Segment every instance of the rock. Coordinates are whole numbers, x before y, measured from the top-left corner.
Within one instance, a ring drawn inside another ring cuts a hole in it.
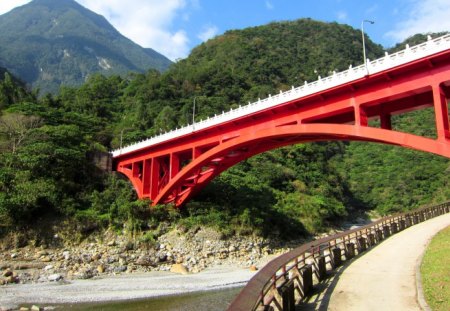
[[[7,284],[11,284],[20,282],[19,281],[19,278],[12,275],[8,277],[5,280]]]
[[[49,254],[46,250],[40,250],[42,251],[38,251],[37,254],[38,257],[50,255]]]
[[[0,287],[2,285],[6,285],[6,280],[2,279],[0,279]]]
[[[44,270],[47,271],[52,269],[55,267],[52,265],[48,265],[44,267]]]
[[[116,241],[114,240],[112,240],[108,242],[107,245],[108,246],[115,246],[116,245]]]
[[[6,306],[0,306],[0,311],[11,311],[17,308],[13,307],[15,306],[10,306],[4,305]]]
[[[70,252],[69,251],[65,251],[61,254],[63,254],[65,260],[69,260],[70,258]]]
[[[145,266],[152,266],[153,264],[153,262],[149,256],[145,255],[141,255],[136,261],[135,263],[138,265]]]
[[[74,274],[73,276],[79,279],[89,279],[93,277],[93,274],[91,270],[89,269],[84,269]]]
[[[10,255],[11,259],[14,259],[18,257],[18,254],[17,253],[13,253]]]
[[[127,266],[119,266],[114,268],[114,272],[119,273],[125,272],[127,270]]]
[[[4,277],[8,277],[13,275],[13,272],[9,269],[8,269],[4,271],[3,274]]]
[[[105,269],[104,264],[103,266],[102,264],[97,267],[97,272],[100,274],[104,273]]]
[[[188,272],[187,268],[183,265],[179,263],[175,264],[173,264],[170,270],[170,272],[174,273],[183,274],[188,274]]]
[[[49,276],[48,275],[48,280],[52,282],[56,282],[61,280],[63,279],[62,275],[58,274],[53,274]]]
[[[18,310],[21,311],[29,311],[29,308],[27,307],[22,307]]]
[[[44,310],[40,307],[36,305],[34,305],[31,307],[31,311],[41,311]]]
[[[41,258],[41,261],[44,262],[51,262],[51,258],[49,256],[45,256]]]
[[[128,263],[126,259],[124,258],[119,258],[119,265],[124,266],[126,266]]]

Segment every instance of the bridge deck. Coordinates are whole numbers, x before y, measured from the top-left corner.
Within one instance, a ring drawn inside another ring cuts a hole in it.
[[[387,70],[398,67],[422,58],[450,49],[450,35],[446,35],[426,42],[413,47],[406,46],[406,49],[390,55],[386,54],[384,57],[371,61],[367,62],[367,67],[362,65],[337,73],[325,78],[319,77],[317,81],[297,87],[285,92],[280,91],[279,94],[249,104],[238,108],[195,123],[128,146],[112,151],[112,155],[114,158],[162,143],[173,139],[178,138],[228,122],[263,111],[293,100],[305,97],[364,79],[368,75],[378,74]]]

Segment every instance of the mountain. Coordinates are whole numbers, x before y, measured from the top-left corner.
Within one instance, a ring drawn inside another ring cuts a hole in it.
[[[151,49],[145,49],[123,36],[103,17],[83,7],[73,0],[34,0],[28,4],[17,8],[8,13],[0,16],[0,66],[4,67],[32,86],[40,89],[41,93],[58,91],[60,85],[68,85],[73,86],[82,84],[91,73],[99,72],[106,75],[126,73],[130,71],[143,72],[153,68],[163,72],[170,66],[171,61],[162,55]]]

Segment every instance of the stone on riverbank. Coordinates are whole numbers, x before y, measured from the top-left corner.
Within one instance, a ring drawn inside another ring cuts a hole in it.
[[[170,270],[170,272],[180,274],[184,274],[182,275],[188,274],[188,270],[187,269],[184,265],[180,264],[173,264]]]

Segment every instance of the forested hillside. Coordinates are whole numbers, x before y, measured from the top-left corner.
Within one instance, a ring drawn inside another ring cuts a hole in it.
[[[230,31],[195,48],[189,57],[175,64],[165,73],[150,71],[145,74],[131,74],[126,77],[93,75],[80,87],[62,87],[58,96],[49,95],[39,98],[24,91],[24,87],[7,74],[0,84],[0,105],[2,112],[0,119],[0,222],[4,231],[28,226],[30,220],[49,215],[78,220],[92,229],[110,226],[121,226],[124,222],[136,230],[151,230],[150,238],[159,232],[158,224],[167,220],[173,225],[190,228],[202,225],[213,226],[226,233],[250,233],[281,236],[318,232],[346,217],[353,218],[362,211],[372,209],[385,213],[416,207],[422,204],[449,198],[447,170],[450,162],[444,159],[407,150],[371,144],[340,142],[303,144],[279,149],[255,156],[223,173],[181,210],[164,207],[148,208],[148,202],[136,201],[129,183],[119,178],[100,174],[88,159],[92,153],[118,147],[121,134],[127,143],[187,124],[192,119],[192,106],[195,98],[198,119],[203,118],[291,87],[346,68],[361,63],[361,33],[348,26],[303,19],[297,21],[276,23],[242,30]],[[403,116],[393,121],[396,128],[433,135],[432,118],[429,110]],[[383,48],[366,38],[368,57],[373,59],[383,54]]]

